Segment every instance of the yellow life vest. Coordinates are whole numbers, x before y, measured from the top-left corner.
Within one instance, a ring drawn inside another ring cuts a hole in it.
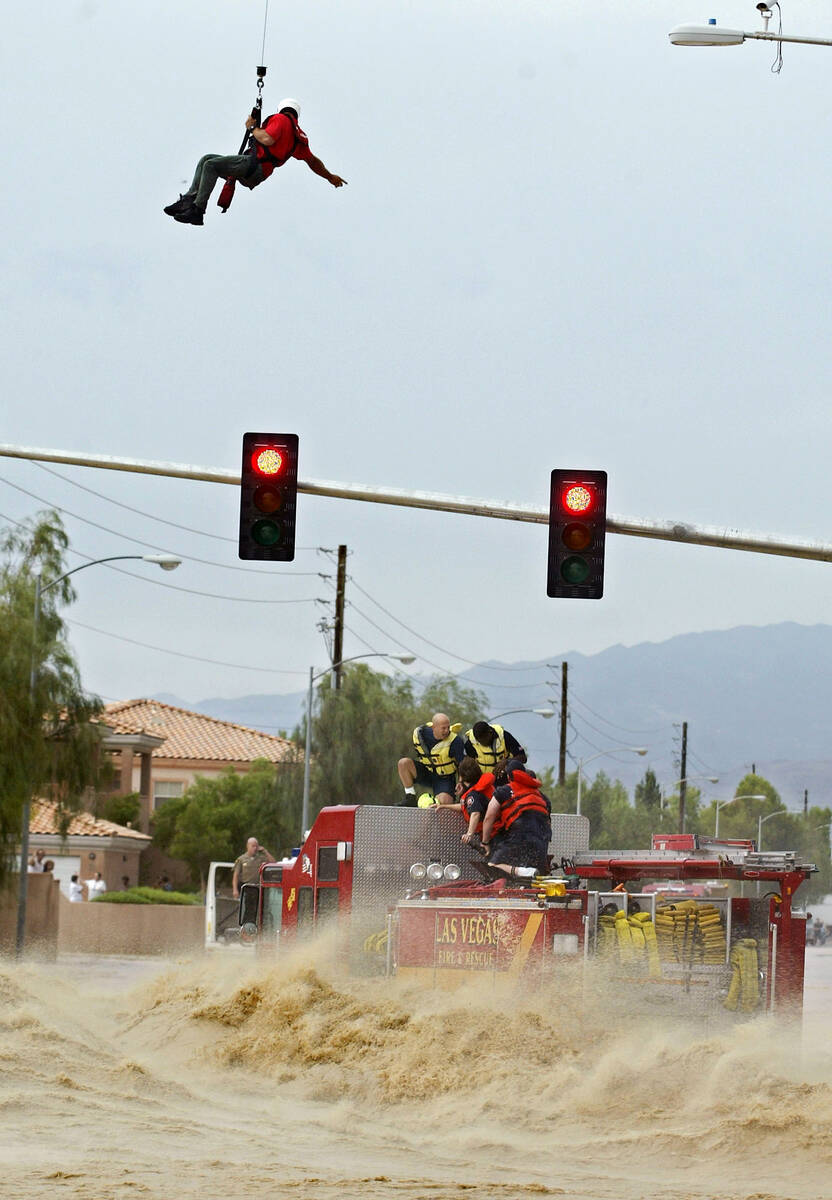
[[[443,740],[437,742],[429,751],[420,736],[421,731],[425,726],[416,727],[413,732],[413,741],[418,761],[425,766],[435,774],[441,776],[451,776],[456,774],[457,764],[450,754],[450,748],[460,729],[460,724],[455,724],[450,727],[449,735]]]
[[[465,737],[474,749],[478,763],[483,772],[492,771],[497,762],[507,757],[505,734],[503,727],[492,723],[491,728],[496,732],[496,737],[492,746],[481,743],[474,738],[473,729],[468,730]]]

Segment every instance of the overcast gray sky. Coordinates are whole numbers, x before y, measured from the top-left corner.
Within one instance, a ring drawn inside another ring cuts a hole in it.
[[[722,24],[756,29],[759,17],[750,3],[440,0],[395,5],[359,0],[270,5],[266,110],[285,95],[299,96],[312,148],[350,184],[338,192],[296,162],[222,216],[212,204],[203,229],[178,225],[160,212],[182,190],[202,152],[235,152],[252,98],[265,8],[261,0],[68,4],[6,7],[2,50],[3,160],[13,165],[2,186],[4,442],[238,468],[244,430],[298,431],[301,476],[544,504],[552,466],[606,468],[612,514],[723,525],[829,540],[830,49],[787,45],[782,75],[770,74],[771,45],[695,51],[669,46],[670,27],[716,15]],[[314,549],[346,543],[351,549],[347,655],[405,644],[421,657],[415,671],[462,669],[465,659],[530,660],[745,623],[827,621],[830,566],[609,537],[603,602],[551,601],[545,595],[546,528],[301,497],[296,564],[272,569],[244,568],[236,558],[236,489],[63,467],[50,475],[34,464],[0,459],[0,477],[105,529],[65,517],[75,548],[91,556],[138,551],[130,537],[216,565],[188,561],[173,575],[126,563],[136,581],[101,566],[79,575],[72,636],[88,687],[112,699],[169,691],[187,698],[296,690],[327,657],[315,623],[332,610],[331,560]],[[832,5],[785,0],[786,30],[832,38]],[[1,482],[0,514],[18,520],[43,504]],[[104,633],[232,665],[212,665],[115,640]],[[202,532],[188,533],[150,520],[155,515]],[[394,617],[443,649],[407,633]]]

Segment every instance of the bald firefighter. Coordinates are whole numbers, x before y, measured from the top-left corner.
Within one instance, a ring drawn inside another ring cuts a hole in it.
[[[428,724],[417,726],[413,733],[414,758],[404,757],[398,761],[398,772],[405,794],[400,806],[416,807],[416,783],[424,791],[432,793],[437,804],[454,804],[458,767],[465,754],[463,739],[459,735],[460,725],[452,726],[449,717],[443,713],[436,713]]]

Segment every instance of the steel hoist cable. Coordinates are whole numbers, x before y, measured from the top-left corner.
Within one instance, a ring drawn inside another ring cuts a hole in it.
[[[267,69],[264,63],[269,11],[269,0],[265,0],[263,31],[260,60],[260,65],[256,66],[257,88],[257,96],[250,115],[256,122],[255,128],[260,127],[262,123],[263,91]],[[227,212],[231,204],[235,189],[235,180],[229,178],[222,189],[217,203],[223,213]],[[252,139],[252,130],[247,128],[243,137],[238,154],[242,155],[248,153]]]

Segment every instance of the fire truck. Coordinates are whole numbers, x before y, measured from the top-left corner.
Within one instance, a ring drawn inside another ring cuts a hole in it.
[[[558,972],[597,961],[609,969],[617,985],[630,986],[657,1003],[740,1015],[764,1011],[801,1009],[807,913],[796,910],[794,893],[816,868],[789,851],[758,853],[753,842],[726,842],[689,835],[656,836],[650,850],[591,851],[587,818],[573,814],[553,814],[550,851],[555,868],[549,877],[484,880],[480,853],[460,842],[464,828],[457,810],[354,805],[323,808],[295,857],[261,867],[260,884],[243,887],[238,915],[240,940],[266,952],[330,928],[353,973],[390,973],[443,987],[474,978],[483,983],[502,977],[544,986]]]

